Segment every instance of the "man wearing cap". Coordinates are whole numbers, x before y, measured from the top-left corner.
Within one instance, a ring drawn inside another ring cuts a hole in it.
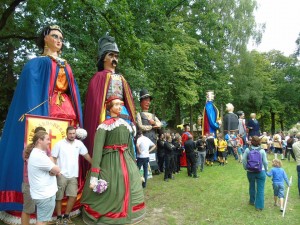
[[[140,91],[140,104],[142,111],[142,112],[137,113],[137,124],[138,130],[142,131],[143,135],[147,137],[155,144],[157,143],[156,131],[161,128],[161,124],[162,125],[160,121],[154,114],[149,112],[149,108],[151,103],[152,97],[148,92],[146,89],[144,89]]]
[[[99,39],[98,58],[97,66],[99,71],[90,80],[86,96],[84,116],[85,127],[89,135],[85,140],[86,145],[90,155],[92,155],[92,151],[94,143],[94,138],[96,130],[99,124],[101,124],[105,119],[110,118],[109,112],[106,108],[105,102],[111,95],[117,96],[124,102],[121,113],[119,117],[127,121],[131,126],[135,126],[131,123],[135,121],[135,108],[131,90],[127,82],[123,76],[116,73],[116,68],[118,63],[119,51],[118,47],[113,37],[105,35],[105,36]]]

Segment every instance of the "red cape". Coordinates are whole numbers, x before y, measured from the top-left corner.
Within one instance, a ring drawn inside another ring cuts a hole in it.
[[[88,89],[86,94],[86,98],[84,112],[84,126],[87,131],[88,135],[85,140],[85,144],[88,150],[90,155],[92,156],[93,152],[94,138],[98,125],[102,123],[105,119],[105,102],[109,83],[111,76],[111,71],[107,70],[102,70],[104,71],[97,72],[92,78],[89,83]],[[124,104],[128,111],[133,122],[135,123],[135,111],[134,102],[130,88],[127,82],[123,76],[121,76],[123,85],[123,98]],[[89,169],[86,167],[86,171]]]

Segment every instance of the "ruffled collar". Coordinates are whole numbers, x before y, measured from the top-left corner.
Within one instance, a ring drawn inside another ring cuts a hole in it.
[[[112,131],[113,130],[121,125],[123,125],[128,129],[131,134],[133,131],[132,127],[123,119],[121,118],[111,118],[106,120],[103,123],[98,126],[97,130],[99,129],[103,129],[108,131]]]

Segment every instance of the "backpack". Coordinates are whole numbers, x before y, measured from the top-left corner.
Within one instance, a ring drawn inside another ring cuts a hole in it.
[[[260,148],[258,149],[250,149],[250,151],[247,157],[247,162],[246,167],[248,171],[253,172],[261,172],[262,170],[262,155],[260,153]]]

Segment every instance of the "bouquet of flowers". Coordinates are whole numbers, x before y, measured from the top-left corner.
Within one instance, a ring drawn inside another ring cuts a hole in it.
[[[106,180],[100,179],[96,182],[98,183],[96,185],[93,189],[93,191],[100,194],[104,192],[107,188],[108,186],[108,182],[104,181]]]
[[[76,131],[76,135],[79,140],[84,140],[87,136],[87,131],[85,129],[81,128],[77,128]]]

